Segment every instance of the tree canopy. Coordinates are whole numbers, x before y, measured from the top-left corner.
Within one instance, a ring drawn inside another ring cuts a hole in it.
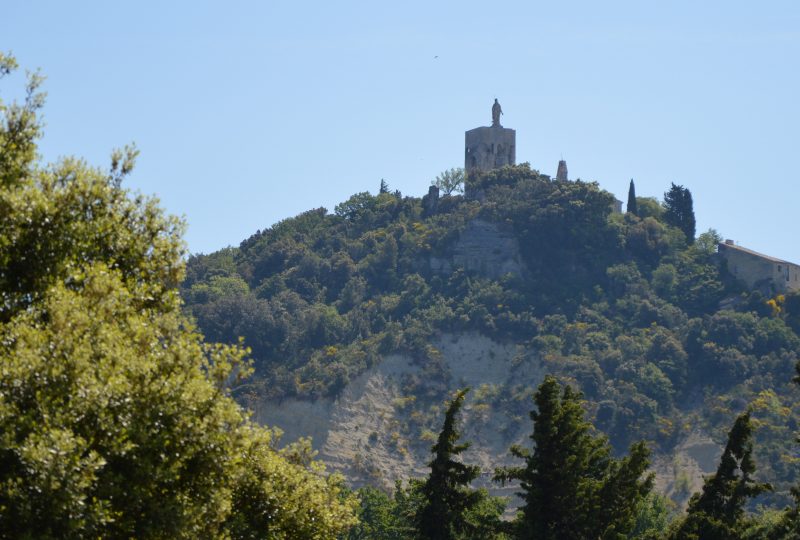
[[[654,452],[665,453],[696,429],[723,440],[732,420],[749,402],[758,403],[752,417],[762,423],[755,449],[763,479],[776,485],[775,492],[761,496],[779,507],[791,502],[790,487],[800,482],[798,471],[784,457],[794,452],[785,414],[800,414],[791,377],[800,349],[797,295],[767,298],[746,289],[716,259],[717,232],[702,232],[693,245],[682,230],[666,221],[666,208],[654,198],[637,196],[637,217],[615,213],[613,196],[592,182],[554,180],[524,164],[474,175],[470,182],[478,199],[455,195],[440,198],[435,208],[419,198],[388,193],[357,193],[330,212],[323,208],[310,210],[252,235],[236,247],[190,257],[181,290],[187,310],[208,339],[235,345],[241,336],[252,351],[254,375],[235,395],[244,403],[261,403],[265,400],[335,398],[354,378],[378,365],[386,355],[397,353],[411,357],[421,373],[402,384],[409,403],[395,431],[421,464],[428,457],[425,435],[441,428],[435,409],[454,387],[447,360],[436,349],[435,342],[449,335],[475,333],[518,348],[520,365],[538,365],[583,391],[589,403],[588,412],[598,429],[607,434],[616,453],[625,452],[635,440],[651,441]],[[513,420],[501,428],[510,433],[524,432],[527,409],[521,408],[531,388],[522,382],[511,379],[501,384],[496,398],[485,404],[490,413],[507,412]],[[485,242],[484,260],[506,254],[517,270],[500,276],[462,264],[476,229],[497,231]]]
[[[693,538],[713,540],[724,540],[742,538],[747,525],[744,506],[747,500],[772,489],[769,483],[759,483],[754,480],[755,466],[752,447],[752,428],[749,411],[738,416],[728,435],[728,441],[720,460],[717,472],[706,479],[701,492],[694,495],[690,501],[687,516],[672,537],[679,540]]]
[[[695,239],[696,225],[691,192],[685,187],[672,183],[670,188],[664,195],[665,220],[670,224],[680,229],[685,235],[688,243],[693,243]]]
[[[442,172],[433,180],[431,184],[436,187],[445,195],[459,194],[464,192],[465,172],[463,168],[452,168]]]
[[[629,187],[626,209],[627,212],[633,215],[638,215],[638,210],[636,198],[635,187],[633,179],[631,179]]]
[[[0,538],[318,538],[334,536],[354,523],[354,498],[342,496],[340,478],[326,475],[320,465],[302,458],[296,445],[279,452],[273,431],[254,425],[230,395],[231,384],[249,372],[245,350],[238,346],[206,343],[182,312],[177,287],[184,273],[181,221],[164,215],[155,200],[128,193],[120,184],[133,168],[135,148],[113,153],[109,172],[103,172],[71,157],[49,166],[36,162],[36,140],[41,130],[36,114],[43,101],[33,77],[24,104],[2,104],[0,130],[0,456]],[[12,58],[0,54],[0,72],[7,73],[16,65]]]
[[[431,470],[427,479],[418,486],[422,501],[415,518],[416,531],[420,539],[441,540],[491,539],[500,534],[500,519],[504,506],[501,502],[489,497],[485,490],[474,489],[469,486],[480,474],[480,467],[465,464],[458,459],[459,455],[469,448],[469,443],[458,443],[460,436],[456,426],[457,417],[469,388],[458,391],[446,410],[444,424],[436,442],[431,449],[434,457],[429,464]]]
[[[517,538],[550,539],[623,538],[635,525],[636,509],[652,487],[653,477],[647,473],[649,451],[642,442],[633,445],[628,456],[621,459],[611,458],[611,449],[606,438],[592,433],[592,426],[584,417],[580,395],[568,385],[563,388],[553,376],[547,376],[533,397],[537,408],[529,414],[535,427],[532,434],[533,450],[512,446],[512,454],[525,461],[524,466],[500,468],[494,477],[502,483],[515,480],[520,482],[523,504],[517,524]]]

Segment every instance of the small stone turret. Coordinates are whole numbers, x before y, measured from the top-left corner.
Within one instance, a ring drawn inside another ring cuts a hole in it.
[[[423,213],[425,217],[430,216],[436,214],[438,210],[439,201],[440,195],[440,189],[436,186],[433,185],[429,187],[429,193],[423,197]]]
[[[565,160],[559,160],[556,176],[556,181],[568,181],[568,172],[567,165]]]

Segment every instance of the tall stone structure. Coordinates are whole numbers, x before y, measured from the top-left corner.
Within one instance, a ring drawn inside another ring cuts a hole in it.
[[[565,160],[559,160],[556,176],[556,181],[568,181],[568,174],[567,165]]]
[[[474,172],[485,172],[493,169],[515,164],[515,130],[501,127],[500,118],[502,110],[496,99],[492,109],[492,125],[488,127],[479,127],[465,132],[465,170],[468,175]]]

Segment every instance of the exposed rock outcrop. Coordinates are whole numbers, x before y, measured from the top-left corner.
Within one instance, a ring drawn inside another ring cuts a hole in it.
[[[278,403],[260,403],[254,412],[257,421],[283,429],[287,443],[302,436],[313,436],[313,445],[330,470],[342,473],[353,487],[369,484],[391,489],[395,480],[426,476],[431,442],[402,430],[410,421],[414,408],[404,406],[415,397],[403,394],[403,384],[407,376],[422,375],[423,367],[405,355],[393,354],[351,382],[336,400],[322,399],[312,402],[291,399]],[[523,385],[534,391],[546,375],[546,365],[523,354],[515,345],[498,343],[480,334],[444,334],[434,344],[445,366],[449,391],[470,385],[474,390],[462,412],[463,437],[473,445],[464,455],[465,461],[479,465],[485,472],[478,483],[499,495],[513,495],[516,486],[499,487],[491,483],[491,472],[495,467],[519,463],[507,452],[512,443],[528,446],[531,426],[527,413],[533,403],[527,399],[520,406],[524,413],[501,410],[477,398],[482,390]],[[657,488],[682,504],[702,485],[702,475],[714,471],[722,448],[701,433],[695,433],[669,456],[655,456],[653,468],[657,475]]]
[[[263,403],[255,410],[255,418],[262,423],[283,429],[286,442],[310,434],[321,459],[333,470],[343,473],[353,486],[368,484],[391,488],[396,480],[425,475],[425,465],[429,459],[430,441],[408,440],[399,426],[408,423],[408,412],[397,406],[410,396],[403,396],[402,387],[405,375],[421,374],[423,368],[404,355],[395,354],[385,357],[379,365],[367,371],[350,383],[336,400],[321,399],[314,402],[286,400],[279,404]],[[512,379],[518,383],[528,383],[534,389],[545,376],[540,364],[515,365],[516,347],[497,343],[479,334],[443,335],[434,345],[440,352],[448,370],[448,387],[453,390],[467,386],[502,385]],[[522,443],[527,435],[528,422],[523,422],[518,433],[500,432],[496,427],[514,425],[516,420],[501,411],[490,411],[469,403],[464,411],[464,436],[474,443],[464,457],[488,472],[498,465],[513,463],[507,451],[511,443]],[[488,477],[481,482],[489,486]]]
[[[525,273],[525,266],[521,257],[518,241],[511,231],[504,230],[497,224],[481,219],[473,219],[461,233],[458,239],[447,254],[441,257],[431,256],[429,260],[430,267],[433,271],[443,273],[450,273],[456,268],[461,268],[487,278],[498,279],[509,274],[519,278]]]

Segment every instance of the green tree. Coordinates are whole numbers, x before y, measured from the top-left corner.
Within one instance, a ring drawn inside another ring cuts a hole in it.
[[[351,220],[356,220],[362,216],[371,212],[377,206],[377,198],[368,192],[360,192],[352,196],[346,201],[335,206],[335,215]]]
[[[43,80],[37,73],[29,76],[26,87],[24,103],[20,104],[14,102],[7,104],[0,98],[0,113],[2,120],[0,127],[0,187],[7,188],[14,186],[32,169],[36,156],[36,139],[41,135],[41,126],[37,117],[37,112],[42,106],[44,102],[44,94],[38,90]],[[0,80],[18,68],[18,64],[13,56],[0,52]]]
[[[523,505],[517,523],[517,537],[524,539],[550,539],[623,538],[634,527],[640,503],[652,488],[652,474],[642,478],[649,464],[649,451],[641,441],[631,447],[629,456],[618,460],[611,457],[609,444],[605,437],[593,435],[591,424],[585,420],[580,395],[568,385],[563,388],[553,376],[547,376],[534,395],[536,410],[530,413],[535,428],[531,437],[534,443],[534,451],[514,446],[511,453],[525,461],[524,466],[497,469],[495,479],[503,483],[513,480],[520,480]]]
[[[490,500],[485,490],[470,489],[469,485],[480,475],[480,467],[463,464],[455,458],[469,447],[469,443],[458,443],[460,436],[456,424],[456,419],[469,388],[458,391],[447,408],[444,424],[437,441],[432,448],[434,458],[429,464],[431,471],[427,479],[419,487],[423,500],[415,519],[418,534],[420,538],[432,540],[479,539],[494,538],[493,529],[500,526],[499,518],[504,508]]]
[[[465,176],[463,168],[452,168],[442,172],[431,183],[431,185],[436,186],[440,190],[443,195],[450,195],[454,193],[463,193],[464,189],[464,182]]]
[[[345,539],[350,540],[403,540],[413,536],[413,528],[411,522],[407,517],[402,504],[404,491],[399,485],[396,489],[400,495],[399,500],[394,499],[382,491],[368,486],[359,489],[357,493],[360,503],[358,514],[359,523],[351,529]]]
[[[794,499],[794,504],[784,510],[779,518],[772,523],[765,523],[763,518],[760,520],[766,531],[758,531],[762,537],[772,540],[795,540],[800,538],[800,486],[795,485],[791,490],[792,495]],[[800,384],[800,361],[795,366],[795,377],[791,380],[796,384]],[[799,438],[794,442],[800,442]]]
[[[39,128],[35,113],[41,103],[32,81],[24,106],[2,106],[0,130],[0,381],[0,538],[321,538],[335,535],[354,523],[353,499],[341,496],[341,479],[326,475],[319,464],[299,458],[298,447],[277,451],[273,432],[254,424],[230,396],[231,386],[249,371],[241,347],[206,344],[182,313],[176,287],[183,275],[181,221],[164,215],[154,200],[131,196],[120,184],[133,167],[135,149],[114,153],[108,174],[72,158],[48,167],[33,161]],[[15,63],[0,55],[0,73],[7,73]]]
[[[389,186],[385,179],[382,178],[380,183],[379,194],[385,194],[389,193]]]
[[[643,219],[648,217],[652,217],[658,221],[663,221],[664,208],[655,197],[637,197],[637,216]]]
[[[633,215],[638,215],[637,203],[636,199],[635,186],[632,178],[630,181],[626,211]]]
[[[98,264],[72,277],[69,287],[60,283],[47,290],[40,301],[2,327],[0,407],[0,537],[70,538],[74,537],[215,538],[230,532],[241,539],[281,532],[300,539],[335,532],[352,523],[351,501],[338,499],[339,480],[323,475],[317,464],[294,463],[275,450],[270,432],[250,424],[243,410],[226,394],[233,373],[244,370],[242,349],[204,344],[200,335],[184,330],[181,313],[137,308],[132,294],[125,289],[119,272]]]
[[[692,496],[686,518],[672,537],[678,540],[689,539],[718,540],[726,540],[742,538],[741,532],[745,530],[748,523],[745,514],[744,506],[747,500],[772,489],[768,483],[756,483],[753,478],[756,468],[752,453],[752,428],[749,411],[738,416],[728,435],[728,440],[716,473],[706,479],[702,491]]]
[[[672,183],[670,189],[665,193],[664,197],[665,219],[667,223],[681,230],[685,235],[688,243],[693,244],[695,237],[696,225],[691,192],[685,187]]]
[[[666,497],[655,492],[651,492],[639,503],[635,525],[626,538],[641,540],[643,539],[650,540],[662,539],[664,531],[668,529],[671,520],[671,516],[676,510],[676,504]]]

